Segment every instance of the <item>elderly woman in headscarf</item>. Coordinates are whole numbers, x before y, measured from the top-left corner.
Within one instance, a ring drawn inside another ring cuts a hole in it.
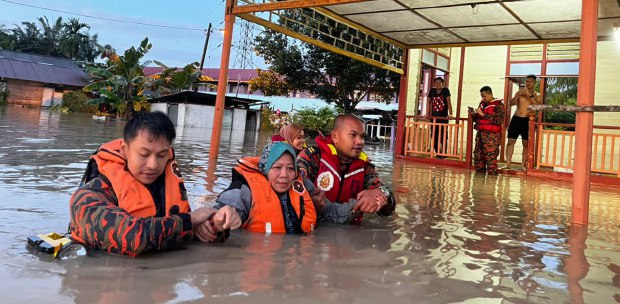
[[[238,164],[233,170],[232,184],[218,196],[214,208],[218,209],[228,205],[235,208],[241,220],[243,228],[253,232],[276,233],[310,233],[316,226],[317,217],[312,200],[301,179],[297,173],[296,154],[292,147],[284,142],[274,142],[265,146],[260,157],[248,157],[240,159]]]
[[[303,129],[300,125],[294,124],[290,124],[285,126],[280,129],[278,134],[272,136],[272,142],[285,141],[294,148],[296,153],[298,153],[306,147],[305,140],[305,133]]]

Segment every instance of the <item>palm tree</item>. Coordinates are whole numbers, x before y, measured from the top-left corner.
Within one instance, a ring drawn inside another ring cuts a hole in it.
[[[62,55],[60,49],[60,45],[62,38],[63,25],[62,21],[62,17],[58,17],[54,23],[50,24],[47,17],[40,17],[38,19],[40,26],[40,35],[39,39],[38,50],[36,53],[46,55],[58,57]]]
[[[30,53],[36,53],[40,38],[40,33],[35,23],[31,22],[22,22],[23,28],[17,25],[11,30],[14,42],[12,50],[21,52]]]
[[[63,24],[63,28],[59,45],[59,49],[62,56],[76,60],[84,60],[92,63],[99,54],[97,46],[97,35],[90,36],[88,32],[91,28],[88,24],[80,22],[78,18],[70,18],[67,22]]]
[[[96,34],[91,36],[89,32],[90,26],[84,23],[79,22],[78,18],[71,18],[65,23],[61,16],[51,23],[47,17],[38,18],[38,23],[30,22],[22,22],[21,26],[17,25],[11,30],[0,27],[0,48],[15,51],[60,57],[81,61],[94,62],[94,59],[100,54],[97,42],[98,38]]]

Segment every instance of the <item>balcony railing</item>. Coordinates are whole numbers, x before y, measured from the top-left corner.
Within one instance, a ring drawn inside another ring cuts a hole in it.
[[[407,116],[405,122],[406,126],[405,135],[405,155],[412,156],[419,155],[433,158],[440,157],[451,158],[460,161],[464,161],[470,159],[469,155],[467,151],[471,152],[471,121],[461,118],[452,118],[448,119],[448,123],[441,123],[436,120],[446,120],[445,118],[435,117],[431,117],[430,120],[418,120],[420,117],[412,116]],[[437,149],[433,148],[437,146]]]
[[[448,158],[454,162],[462,162],[463,167],[470,167],[472,156],[474,130],[472,120],[463,118],[450,118],[447,123],[436,122],[437,120],[446,118],[432,117],[428,120],[417,116],[406,116],[405,125],[405,143],[404,155],[423,158]],[[531,116],[529,126],[529,136],[531,144],[527,146],[528,170],[546,171],[550,169],[557,172],[572,173],[574,162],[574,150],[585,147],[575,147],[575,132],[561,129],[555,127],[561,127],[565,129],[574,129],[575,124],[565,124],[536,122]],[[593,130],[591,173],[620,178],[620,127],[594,125]],[[433,148],[436,136],[440,139],[437,149]],[[614,106],[611,110],[618,111]],[[608,106],[606,110],[610,110]],[[501,131],[505,134],[505,130]]]
[[[564,172],[572,172],[574,164],[574,152],[576,148],[574,144],[575,132],[563,130],[549,129],[555,127],[574,128],[575,124],[539,123],[534,121],[530,121],[530,136],[535,135],[537,139],[535,147],[529,147],[528,155],[528,159],[536,161],[529,167],[538,169],[551,168],[555,171]],[[600,126],[594,126],[593,135],[591,172],[596,173],[614,175],[620,177],[620,127]]]

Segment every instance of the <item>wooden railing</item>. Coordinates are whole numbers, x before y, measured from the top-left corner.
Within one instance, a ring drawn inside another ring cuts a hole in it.
[[[468,151],[471,152],[471,137],[472,129],[470,120],[459,118],[450,118],[447,123],[440,123],[436,120],[446,118],[431,117],[430,120],[416,120],[420,118],[413,116],[407,116],[405,123],[406,127],[405,132],[405,155],[424,155],[432,158],[439,157],[444,157],[456,159],[460,161],[470,158]],[[436,136],[439,136],[437,150],[433,149]],[[437,133],[432,131],[437,129]]]
[[[574,147],[575,132],[562,130],[548,129],[544,127],[557,127],[574,128],[575,124],[540,123],[530,120],[530,136],[537,136],[529,138],[536,138],[536,145],[529,145],[528,158],[530,161],[529,167],[538,169],[546,167],[562,172],[572,172],[574,155],[574,150],[581,147]],[[620,127],[598,126],[594,126],[592,153],[591,171],[595,173],[610,174],[620,177]],[[615,134],[610,132],[610,130],[616,130]]]

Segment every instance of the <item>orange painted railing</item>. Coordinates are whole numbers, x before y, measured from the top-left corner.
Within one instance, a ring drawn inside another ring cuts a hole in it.
[[[529,167],[539,169],[542,167],[552,168],[556,171],[563,172],[571,172],[574,164],[574,150],[580,147],[575,147],[574,141],[575,137],[575,132],[571,131],[548,129],[544,127],[567,127],[574,128],[575,124],[541,123],[530,120],[530,135],[535,135],[536,141],[535,147],[529,147],[528,158],[530,161]],[[620,131],[620,127],[598,126],[594,126],[591,171],[595,173],[610,174],[620,177]],[[616,130],[615,134],[608,131],[610,130]],[[530,160],[534,160],[533,164]]]
[[[448,119],[448,123],[438,123],[436,119],[444,119],[446,118],[431,117],[430,120],[416,120],[416,116],[407,116],[405,123],[406,127],[405,132],[405,155],[424,155],[432,158],[439,157],[443,157],[456,159],[460,161],[471,159],[471,134],[473,130],[471,127],[471,120],[460,118],[454,118]],[[433,147],[436,136],[441,136],[438,141],[440,144],[436,151]],[[432,132],[435,128],[438,132]]]

